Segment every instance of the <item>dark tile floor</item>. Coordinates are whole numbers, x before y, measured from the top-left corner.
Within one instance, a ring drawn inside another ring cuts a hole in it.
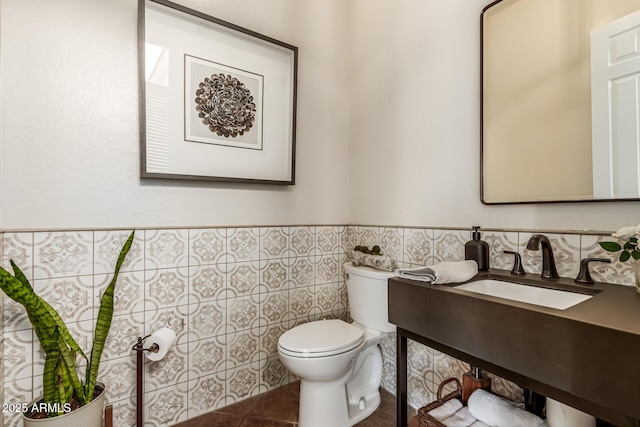
[[[299,391],[299,382],[295,382],[279,388],[186,421],[174,427],[297,427]],[[396,397],[382,389],[382,401],[378,409],[369,417],[356,425],[358,427],[395,427]],[[419,427],[413,419],[409,427]]]

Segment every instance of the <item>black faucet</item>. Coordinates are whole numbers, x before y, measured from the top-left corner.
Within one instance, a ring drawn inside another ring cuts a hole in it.
[[[558,279],[559,277],[557,272],[553,253],[549,239],[545,235],[537,234],[531,237],[528,242],[526,248],[529,250],[539,250],[541,245],[543,260],[541,277],[545,279]]]

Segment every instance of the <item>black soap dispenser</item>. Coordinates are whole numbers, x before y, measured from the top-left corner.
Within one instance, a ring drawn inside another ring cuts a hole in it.
[[[480,235],[479,226],[473,226],[472,239],[465,244],[465,260],[474,260],[478,265],[478,271],[485,271],[489,269],[489,246],[486,242],[481,240]]]

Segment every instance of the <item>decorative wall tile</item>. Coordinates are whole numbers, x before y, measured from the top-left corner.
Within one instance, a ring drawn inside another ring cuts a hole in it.
[[[164,388],[151,391],[145,392],[144,403],[145,409],[145,426],[150,427],[166,427],[171,426],[187,419],[188,414],[187,410],[188,390],[188,383],[184,382]]]
[[[316,272],[315,277],[315,284],[321,284],[334,283],[338,281],[340,277],[339,274],[339,257],[336,255],[325,255],[317,258],[315,264],[315,268]]]
[[[37,279],[33,281],[32,285],[35,292],[39,295],[53,307],[65,322],[69,322],[87,320],[93,319],[97,313],[93,312],[96,308],[94,300],[94,291],[93,276],[76,276],[74,277],[64,277],[45,279]]]
[[[260,228],[260,259],[271,259],[284,258],[288,257],[290,236],[289,235],[289,229],[286,227],[271,227],[267,228]]]
[[[197,416],[220,408],[226,405],[225,388],[225,371],[213,374],[189,381],[188,390],[188,417],[192,418]]]
[[[359,237],[357,228],[353,226],[347,226],[344,231],[340,235],[340,244],[345,252],[352,249],[357,245],[359,241]]]
[[[383,359],[382,386],[385,389],[395,394],[397,389],[397,370],[395,362],[395,359],[390,359],[385,357]]]
[[[262,296],[260,304],[260,325],[263,326],[282,323],[288,321],[290,314],[288,292],[286,291],[280,291],[278,292],[271,292]]]
[[[8,298],[3,298],[3,320],[5,332],[9,331],[13,331],[32,328],[32,326],[24,307],[20,304],[7,297]]]
[[[145,307],[145,301],[144,294],[145,288],[144,271],[137,271],[133,272],[120,272],[114,292],[114,315],[125,314],[130,314],[144,311]],[[99,308],[101,297],[112,279],[112,275],[101,274],[94,276],[94,304]]]
[[[227,334],[234,333],[240,331],[259,327],[259,309],[260,303],[258,295],[249,297],[234,298],[227,300]]]
[[[301,319],[309,321],[309,319],[313,316],[314,302],[314,296],[313,287],[301,287],[289,291],[289,302],[291,313],[296,319]]]
[[[347,318],[348,312],[348,295],[346,283],[343,279],[337,284],[338,288],[338,301],[332,313],[332,317],[344,320]]]
[[[6,382],[26,378],[30,379],[33,374],[33,329],[13,331],[6,331],[4,334],[4,352],[3,356],[4,374],[4,378]]]
[[[227,298],[246,296],[259,293],[259,276],[260,264],[257,262],[248,262],[246,263],[239,263],[227,264]]]
[[[149,270],[167,268],[186,267],[188,264],[188,230],[145,230],[145,269]]]
[[[433,233],[434,231],[430,229],[404,229],[404,247],[403,262],[415,265],[432,265],[434,262],[433,253],[434,255]]]
[[[98,379],[106,385],[107,399],[109,402],[113,402],[125,399],[128,399],[136,394],[136,356],[133,354],[128,357],[108,360],[103,359],[100,364],[100,371]]]
[[[227,298],[227,282],[226,265],[207,265],[205,266],[199,266],[189,267],[189,303],[204,302]]]
[[[311,256],[315,255],[315,227],[290,227],[292,257],[293,256],[299,257],[304,256]]]
[[[225,388],[227,396],[226,404],[228,405],[266,391],[266,387],[261,386],[261,381],[260,374],[261,368],[260,363],[255,363],[245,365],[226,371],[226,386]]]
[[[321,315],[323,315],[326,313],[332,313],[337,303],[338,299],[338,286],[334,283],[328,283],[330,284],[315,285],[315,300],[314,305],[318,310]]]
[[[231,228],[227,230],[227,262],[232,262],[255,261],[259,260],[259,228]]]
[[[481,231],[481,239],[488,243],[490,251],[490,268],[493,268],[505,270],[512,270],[514,263],[514,255],[502,253],[504,250],[513,251],[519,251],[518,240],[518,233],[514,232]]]
[[[108,403],[113,405],[113,426],[132,426],[136,425],[136,419],[137,415],[136,406],[136,399],[135,398],[131,399],[127,399],[114,402],[110,401]]]
[[[465,259],[464,250],[465,243],[470,239],[470,231],[452,230],[434,230],[434,263],[460,261]]]
[[[380,245],[380,237],[379,233],[380,233],[379,227],[360,227],[359,232],[359,245],[367,246],[370,250],[373,246]]]
[[[289,280],[289,268],[287,264],[289,260],[275,259],[273,260],[261,261],[259,272],[260,277],[259,284],[260,282],[259,291],[262,292],[272,292],[285,290],[288,288]]]
[[[382,353],[383,357],[388,358],[392,360],[396,360],[396,339],[397,335],[395,331],[386,335],[381,341],[379,345]]]
[[[432,350],[434,357],[434,376],[433,381],[435,384],[439,384],[446,379],[450,377],[456,377],[461,378],[463,374],[470,370],[470,365],[441,352],[436,350]]]
[[[275,323],[259,329],[261,332],[260,337],[260,358],[265,359],[278,356],[278,350],[277,346],[280,336],[285,333],[288,329],[284,323]]]
[[[144,313],[135,313],[113,316],[111,326],[108,337],[106,341],[102,360],[107,360],[127,357],[132,354],[132,346],[136,344],[138,337],[144,337]],[[115,400],[126,398],[128,396],[122,396]]]
[[[415,408],[418,408],[436,400],[435,392],[433,391],[434,387],[433,383],[419,374],[412,371],[408,371],[407,400],[408,404]]]
[[[288,371],[281,362],[277,356],[268,359],[261,370],[261,384],[266,392],[267,391],[285,385],[289,383],[289,375]]]
[[[189,265],[193,266],[200,265],[207,265],[227,262],[226,249],[226,229],[221,228],[219,229],[199,229],[189,230]]]
[[[382,253],[397,261],[403,262],[404,233],[403,228],[380,228],[380,245]]]
[[[13,273],[9,260],[13,260],[15,264],[19,267],[29,280],[33,280],[33,233],[3,233],[1,266]]]
[[[38,232],[33,234],[34,238],[34,279],[41,279],[88,275],[93,273],[93,232]]]
[[[187,267],[157,270],[149,270],[145,271],[145,310],[157,308],[159,309],[188,304],[188,288],[189,282],[188,269]]]
[[[434,357],[432,349],[414,341],[408,339],[408,369],[409,369],[423,376],[433,382]]]
[[[342,227],[334,226],[335,227],[327,226],[316,227],[316,236],[317,246],[321,254],[334,254],[343,253],[344,251],[341,247],[340,236]]]
[[[164,358],[158,361],[146,361],[144,374],[145,382],[145,390],[148,391],[158,390],[168,386],[174,385],[188,380],[188,344],[173,345]]]
[[[632,261],[624,262],[619,262],[619,256],[620,252],[614,253],[606,251],[600,247],[599,243],[603,241],[616,241],[609,235],[603,235],[599,236],[591,235],[586,236],[584,234],[581,238],[581,251],[580,258],[602,258],[611,260],[611,263],[590,263],[590,269],[591,275],[594,281],[600,281],[622,285],[635,286],[634,265]]]
[[[93,274],[113,274],[119,254],[130,234],[132,230],[123,230],[119,231],[94,231],[94,253]],[[120,272],[138,271],[144,269],[144,230],[137,230],[130,249],[121,267]]]
[[[212,301],[190,305],[189,316],[189,341],[200,340],[224,334],[226,333],[226,301]]]
[[[580,253],[580,235],[556,234],[545,234],[549,239],[553,252],[556,266],[558,273],[561,277],[576,277],[579,271]],[[520,252],[522,255],[523,267],[527,273],[535,273],[540,274],[542,270],[542,250],[533,251],[525,248],[528,242],[533,233],[519,233],[519,238]]]
[[[289,274],[290,274],[291,284],[294,287],[306,287],[314,284],[315,274],[315,264],[313,258],[309,257],[300,257],[302,258],[297,258],[291,263]]]
[[[176,308],[149,311],[145,311],[145,335],[149,335],[158,330],[165,327],[170,328],[176,335],[176,343],[181,344],[187,342],[187,327],[189,306],[180,306]]]
[[[226,366],[227,370],[259,361],[260,357],[259,352],[259,347],[260,343],[259,339],[260,335],[260,328],[254,328],[227,335],[227,355]]]
[[[227,336],[219,336],[189,343],[189,380],[205,377],[213,374],[222,372],[226,369],[227,351]]]

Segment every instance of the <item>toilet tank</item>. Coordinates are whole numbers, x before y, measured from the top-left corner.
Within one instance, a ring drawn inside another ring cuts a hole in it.
[[[370,267],[362,266],[355,267],[350,263],[345,263],[344,268],[346,275],[350,314],[354,321],[367,328],[384,332],[394,332],[396,329],[394,325],[388,322],[388,287],[387,280],[397,275],[395,272],[387,272],[374,269]]]

